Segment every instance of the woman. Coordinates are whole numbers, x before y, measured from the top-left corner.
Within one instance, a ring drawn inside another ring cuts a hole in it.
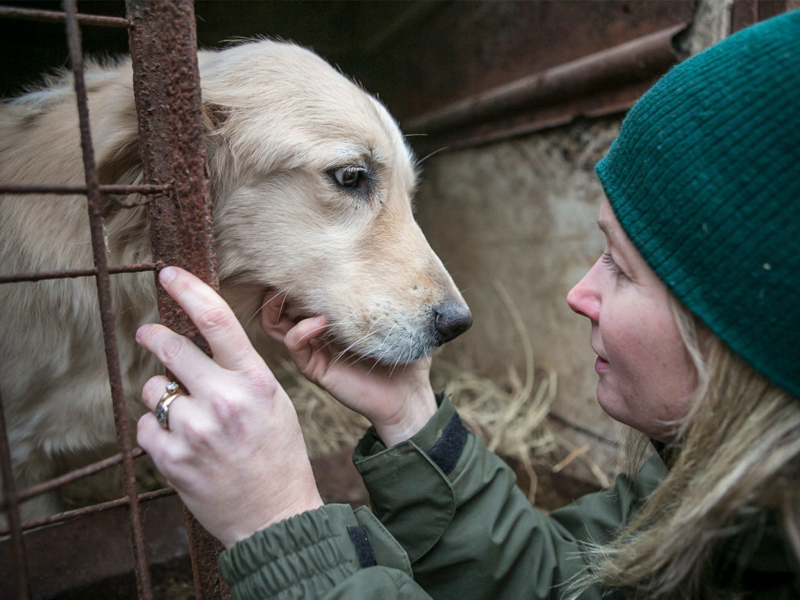
[[[286,345],[302,373],[374,424],[353,457],[370,493],[373,511],[321,503],[292,406],[222,300],[190,274],[172,267],[161,271],[161,283],[191,316],[215,353],[213,362],[178,335],[158,325],[142,326],[136,338],[188,386],[187,397],[164,391],[168,380],[157,376],[146,384],[142,397],[151,410],[168,403],[168,421],[147,413],[139,422],[139,441],[202,523],[228,547],[220,564],[236,598],[558,598],[566,597],[787,598],[800,595],[800,354],[795,340],[800,332],[800,110],[800,10],[746,29],[673,69],[631,110],[613,147],[596,169],[606,193],[598,222],[608,241],[602,257],[568,295],[569,307],[590,320],[598,375],[597,400],[606,412],[652,439],[657,452],[632,476],[620,476],[612,489],[593,494],[547,516],[535,510],[515,487],[513,473],[463,426],[449,401],[432,393],[426,360],[394,375],[376,365],[334,363],[326,348],[314,340],[325,328],[324,316],[294,324],[271,308],[262,312],[262,328]]]

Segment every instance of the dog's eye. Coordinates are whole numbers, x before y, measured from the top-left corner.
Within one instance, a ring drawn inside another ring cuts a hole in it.
[[[365,169],[358,167],[343,167],[335,170],[333,174],[337,183],[344,188],[353,189],[360,187],[366,178],[366,173]]]

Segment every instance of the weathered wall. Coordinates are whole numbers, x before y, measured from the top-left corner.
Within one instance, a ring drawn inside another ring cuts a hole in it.
[[[565,302],[566,294],[596,260],[605,242],[595,223],[603,193],[594,171],[594,164],[603,157],[618,132],[623,116],[586,120],[507,141],[456,152],[442,152],[425,161],[418,198],[418,221],[461,288],[474,313],[474,328],[442,351],[443,358],[467,354],[480,374],[502,378],[508,363],[523,371],[522,346],[510,316],[494,287],[498,280],[511,295],[524,320],[538,362],[547,364],[558,372],[558,396],[551,412],[578,426],[562,429],[562,433],[578,445],[591,444],[590,455],[608,472],[616,469],[619,452],[613,447],[581,432],[580,428],[620,441],[626,429],[604,414],[595,400],[594,354],[589,344],[590,324],[586,318],[573,314]],[[693,24],[674,42],[684,58],[723,38],[730,30],[731,0],[699,0]],[[588,477],[585,467],[576,462],[572,473]]]

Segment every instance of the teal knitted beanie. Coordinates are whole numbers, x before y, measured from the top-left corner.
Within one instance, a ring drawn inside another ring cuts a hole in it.
[[[674,67],[634,106],[624,120],[619,137],[595,168],[616,216],[628,236],[670,291],[748,364],[800,400],[800,10],[753,25]]]

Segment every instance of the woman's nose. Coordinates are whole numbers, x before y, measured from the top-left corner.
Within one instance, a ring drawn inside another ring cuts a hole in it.
[[[567,302],[570,308],[575,312],[586,317],[595,322],[599,320],[600,307],[601,303],[597,283],[594,276],[596,263],[570,291],[567,296]]]

